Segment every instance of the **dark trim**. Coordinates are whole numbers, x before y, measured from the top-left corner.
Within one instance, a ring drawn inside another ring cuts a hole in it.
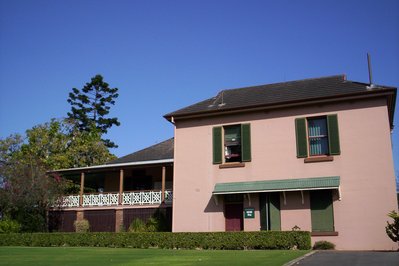
[[[312,157],[306,158],[304,159],[304,163],[308,163],[321,162],[333,161],[334,159],[334,157],[332,156],[319,156],[321,157],[317,156],[319,157]]]
[[[224,163],[226,164],[221,164],[219,165],[219,169],[234,168],[245,167],[245,163]]]
[[[311,232],[311,236],[338,236],[339,234],[338,232],[334,231],[332,232]]]

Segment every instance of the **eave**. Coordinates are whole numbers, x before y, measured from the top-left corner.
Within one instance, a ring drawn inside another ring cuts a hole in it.
[[[169,122],[173,123],[178,120],[183,120],[196,118],[211,117],[230,114],[242,113],[275,109],[286,108],[308,105],[331,103],[355,100],[373,98],[385,97],[387,100],[387,105],[389,117],[390,128],[393,129],[393,124],[396,101],[396,88],[389,88],[385,87],[384,89],[375,89],[368,91],[364,91],[357,93],[348,94],[333,96],[314,98],[303,100],[299,100],[283,102],[272,104],[257,105],[237,107],[237,108],[209,110],[205,111],[193,112],[185,114],[175,114],[171,113],[164,116]]]

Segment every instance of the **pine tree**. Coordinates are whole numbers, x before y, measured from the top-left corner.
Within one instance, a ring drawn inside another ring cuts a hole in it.
[[[81,90],[74,88],[72,90],[67,101],[71,104],[71,112],[68,112],[68,117],[77,123],[79,130],[83,132],[90,132],[94,126],[101,134],[106,134],[109,128],[115,125],[119,127],[120,123],[117,118],[107,118],[106,116],[109,114],[111,106],[115,104],[115,99],[119,96],[117,88],[110,88],[108,83],[104,82],[102,75],[97,75],[91,79],[91,82],[87,83]],[[107,147],[111,148],[118,147],[114,143],[107,139],[103,140]]]

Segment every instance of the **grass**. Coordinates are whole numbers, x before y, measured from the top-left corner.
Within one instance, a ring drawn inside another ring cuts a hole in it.
[[[102,248],[90,248],[56,247],[47,248],[37,247],[0,247],[0,265],[55,265],[59,266],[68,265],[82,265],[86,266],[93,265],[99,266],[104,265],[230,265],[282,265],[287,262],[303,255],[310,251],[297,250],[293,251],[289,250],[251,250],[245,251],[201,250],[175,250],[153,249]]]

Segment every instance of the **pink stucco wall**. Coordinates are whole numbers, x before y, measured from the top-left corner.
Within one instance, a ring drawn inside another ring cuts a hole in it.
[[[223,201],[220,197],[216,202],[212,197],[212,192],[216,183],[332,176],[341,176],[342,201],[336,199],[333,205],[334,211],[335,229],[340,235],[332,237],[313,237],[312,241],[327,240],[336,244],[338,249],[365,250],[397,249],[397,246],[385,235],[385,228],[388,212],[397,208],[395,189],[395,183],[387,108],[383,99],[372,99],[336,104],[329,104],[298,108],[262,111],[256,113],[177,121],[175,129],[174,196],[173,211],[173,232],[190,231],[225,231],[225,223],[223,208]],[[295,118],[323,115],[338,114],[341,155],[335,156],[332,162],[305,163],[296,157]],[[241,168],[219,169],[218,165],[212,165],[212,127],[239,123],[251,123],[252,161]],[[286,206],[281,200],[281,224],[283,230],[291,230],[296,224],[304,230],[311,230],[311,225],[308,193],[304,192],[304,204],[302,204],[300,192],[286,193]],[[250,196],[256,211],[256,219],[244,220],[244,229],[248,231],[260,229],[258,198]]]

